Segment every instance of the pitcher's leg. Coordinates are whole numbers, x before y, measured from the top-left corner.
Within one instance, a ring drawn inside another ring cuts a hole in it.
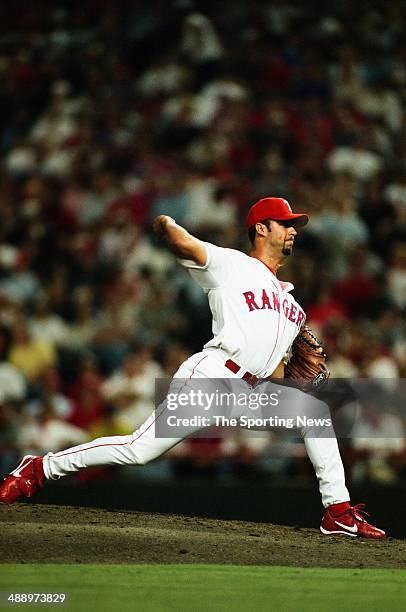
[[[189,428],[183,437],[156,437],[156,425],[160,419],[165,419],[168,413],[166,398],[136,432],[126,436],[117,436],[100,438],[84,444],[55,453],[48,453],[43,459],[44,474],[47,479],[55,479],[88,467],[103,465],[143,465],[158,457],[174,446],[186,437],[200,431],[202,427]],[[174,378],[170,385],[168,393],[177,394],[186,389],[193,371],[202,360],[201,355],[197,354],[185,362],[176,373],[184,378]]]
[[[284,390],[283,399],[278,407],[280,413],[291,418],[301,424],[300,430],[304,441],[307,453],[313,465],[319,483],[319,487],[324,507],[340,502],[348,501],[350,496],[345,484],[345,476],[343,464],[341,458],[329,408],[327,404],[297,389],[289,388]]]
[[[155,437],[155,425],[159,418],[163,418],[167,412],[166,399],[134,433],[125,436],[113,436],[99,439],[55,453],[48,453],[43,460],[44,473],[46,478],[53,480],[85,468],[100,465],[143,465],[155,459],[180,442],[184,438],[165,438]],[[179,379],[187,379],[193,375],[196,368],[204,359],[205,355],[197,353],[185,361],[180,367],[170,385],[170,391],[178,394],[184,384],[184,380]]]
[[[330,409],[326,403],[307,395],[306,397],[309,404],[305,411],[313,418],[313,422],[319,422],[318,426],[304,426],[301,431],[308,455],[313,465],[319,483],[319,487],[324,507],[341,502],[346,502],[350,500],[350,496],[345,484],[345,473],[333,425],[332,425]]]
[[[155,438],[155,421],[160,413],[158,408],[145,422],[138,430],[128,436],[117,436],[100,438],[84,444],[56,453],[48,453],[43,459],[44,474],[47,479],[56,479],[84,468],[102,465],[143,465],[158,457],[178,443],[182,438]]]
[[[313,465],[319,484],[319,488],[322,499],[323,506],[325,507],[336,503],[350,500],[350,496],[345,484],[345,473],[336,438],[330,437],[314,437],[314,432],[311,433],[310,437],[306,435],[306,432],[302,432],[307,453]]]

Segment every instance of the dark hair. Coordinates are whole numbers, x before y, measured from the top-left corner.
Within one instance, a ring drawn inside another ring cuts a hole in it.
[[[255,224],[248,229],[248,236],[251,243],[254,247],[255,240],[256,234],[257,236],[256,228],[256,224]],[[261,221],[259,222],[265,224],[268,230],[270,230],[270,222],[271,220],[272,219],[268,218]]]

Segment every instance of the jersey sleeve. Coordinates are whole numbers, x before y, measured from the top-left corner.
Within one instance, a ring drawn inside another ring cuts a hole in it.
[[[219,247],[207,242],[203,242],[207,253],[207,263],[203,266],[198,266],[193,260],[178,259],[179,263],[186,268],[187,268],[192,277],[203,289],[208,290],[218,287],[224,284],[230,276],[234,265],[233,250]]]

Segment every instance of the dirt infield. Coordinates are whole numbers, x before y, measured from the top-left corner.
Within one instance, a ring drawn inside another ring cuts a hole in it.
[[[208,563],[256,565],[277,565],[306,567],[383,568],[406,568],[406,540],[366,541],[348,537],[325,537],[314,529],[296,528],[260,523],[218,520],[146,513],[28,504],[17,504],[12,506],[0,505],[0,522],[1,526],[0,555],[1,563],[158,563]]]

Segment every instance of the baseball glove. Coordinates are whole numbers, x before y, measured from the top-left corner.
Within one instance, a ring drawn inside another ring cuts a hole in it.
[[[295,386],[306,392],[313,391],[323,386],[331,374],[325,366],[326,353],[308,326],[304,325],[292,345],[291,356],[285,367],[284,379],[291,379]]]

